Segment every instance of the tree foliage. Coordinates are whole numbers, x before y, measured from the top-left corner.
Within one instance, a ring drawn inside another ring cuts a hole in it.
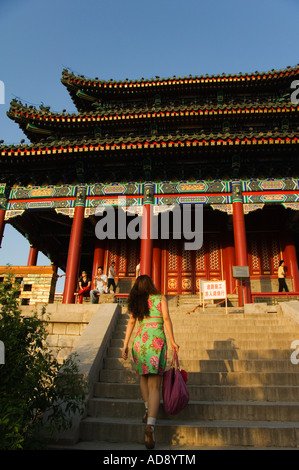
[[[8,277],[0,286],[0,339],[5,345],[5,363],[0,365],[0,449],[19,449],[38,448],[44,444],[53,431],[60,430],[66,430],[71,424],[73,414],[83,412],[85,403],[86,385],[84,378],[79,375],[77,359],[74,355],[69,356],[61,366],[46,345],[47,334],[45,312],[42,319],[36,312],[31,312],[27,316],[23,315],[18,302],[18,295],[19,287],[15,281],[13,274],[9,273]]]

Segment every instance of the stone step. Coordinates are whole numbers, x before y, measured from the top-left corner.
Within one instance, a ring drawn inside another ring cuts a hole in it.
[[[234,325],[239,326],[244,325],[252,327],[260,327],[264,326],[275,327],[281,326],[298,328],[298,325],[290,318],[286,318],[281,316],[274,316],[269,314],[268,316],[250,315],[212,315],[208,316],[203,314],[197,315],[187,315],[184,313],[176,313],[175,315],[171,315],[172,324],[177,326],[186,325],[195,325],[208,327],[220,325],[218,327],[227,326],[232,326]],[[118,320],[118,326],[127,324],[129,316],[123,313]]]
[[[245,325],[217,325],[206,327],[203,325],[183,325],[185,324],[177,326],[173,325],[174,337],[193,337],[208,338],[212,336],[217,338],[222,337],[226,339],[229,337],[244,337],[244,335],[250,335],[250,339],[253,335],[257,337],[267,338],[271,337],[278,338],[284,335],[295,337],[296,333],[296,329],[286,326],[279,326],[273,327],[264,325],[259,328],[255,327],[248,327]],[[120,337],[124,337],[126,329],[127,328],[118,326],[115,330],[113,336],[115,338]],[[138,329],[137,326],[133,333],[132,338],[133,338]],[[165,330],[166,336],[167,334],[167,330]]]
[[[244,401],[253,402],[263,401],[272,402],[298,402],[299,390],[299,383],[297,380],[297,385],[287,383],[284,385],[272,385],[262,384],[257,382],[243,385],[236,384],[228,382],[227,386],[223,384],[207,385],[188,385],[188,389],[191,401],[212,401],[221,403],[224,401],[240,402]],[[121,399],[133,399],[140,400],[140,392],[139,383],[111,383],[97,382],[94,388],[94,398],[112,398],[116,400]]]
[[[188,350],[187,348],[180,348],[179,356],[179,360],[195,359],[202,360],[214,359],[215,360],[229,360],[233,359],[244,360],[285,360],[290,360],[291,351],[290,348],[286,349],[263,349],[259,348],[255,349],[241,349],[237,347],[225,348],[208,349],[204,348],[198,348],[198,343],[193,342],[191,347],[189,342]],[[107,357],[116,358],[121,358],[122,343],[117,347],[110,346],[107,352]],[[171,357],[171,350],[168,350],[168,357]]]
[[[293,363],[289,360],[268,360],[262,359],[252,360],[242,360],[238,359],[220,360],[208,359],[210,360],[200,359],[202,360],[194,359],[185,359],[181,358],[179,363],[180,367],[184,369],[188,372],[220,372],[220,373],[249,371],[250,372],[265,372],[269,371],[276,372],[282,371],[289,372],[298,372],[298,365]],[[107,357],[104,360],[104,368],[109,369],[131,369],[132,367],[130,361],[125,361],[121,358]]]
[[[156,424],[155,431],[155,435],[157,442],[172,445],[178,444],[182,446],[231,446],[296,447],[298,441],[299,423],[291,422],[291,423],[256,421],[217,421],[211,422],[199,421],[184,423],[174,420],[161,420]],[[144,449],[144,426],[139,419],[102,418],[88,417],[81,422],[81,439],[88,441],[100,441],[115,442],[116,438],[123,443],[127,442],[140,443],[142,449]]]
[[[204,310],[196,305],[193,306],[193,308],[189,305],[184,305],[186,306],[170,307],[169,305],[168,309],[171,315],[181,314],[185,314],[189,316],[211,316],[215,317],[220,316],[232,317],[239,316],[244,315],[242,316],[269,317],[278,317],[282,316],[281,309],[276,306],[268,306],[265,310],[257,309],[255,311],[253,306],[250,310],[245,310],[241,308],[230,307],[226,310],[225,306],[221,307],[214,307],[210,305],[206,308]],[[125,314],[129,311],[124,310]]]
[[[177,307],[173,308],[168,308],[169,312],[172,318],[177,317],[193,318],[197,318],[209,320],[216,319],[273,319],[283,319],[285,318],[280,311],[255,312],[249,313],[242,310],[230,310],[229,308],[227,312],[225,308],[218,308],[214,309],[210,308],[206,310],[196,308],[194,311],[187,310],[181,307]],[[129,311],[124,308],[123,309],[120,315],[124,318],[129,318]]]
[[[239,317],[230,315],[220,317],[216,316],[212,319],[202,315],[195,316],[195,315],[178,314],[176,315],[172,315],[171,318],[173,324],[177,324],[181,325],[184,324],[188,325],[193,324],[197,325],[212,326],[219,324],[220,325],[235,325],[239,326],[243,324],[251,326],[263,326],[261,325],[274,326],[280,325],[282,326],[287,325],[292,326],[293,322],[290,320],[285,321],[283,318],[261,317],[248,318],[248,316],[243,316]],[[127,323],[128,317],[123,315],[119,320],[118,324],[123,325]]]
[[[255,332],[251,331],[246,332],[246,331],[241,332],[237,331],[232,332],[228,331],[212,331],[214,330],[206,331],[194,331],[194,329],[185,330],[185,331],[177,329],[178,330],[174,330],[175,340],[179,343],[187,338],[191,340],[196,337],[197,342],[202,342],[207,340],[222,341],[228,340],[228,338],[232,338],[236,341],[264,340],[268,340],[271,339],[271,341],[280,340],[287,341],[291,342],[296,339],[299,339],[299,332],[296,338],[296,332],[294,331],[282,332],[284,331],[276,331],[270,335],[265,331],[259,331]],[[125,339],[125,331],[120,330],[114,332],[113,339]],[[130,337],[133,338],[134,334]]]
[[[262,318],[258,318],[251,320],[247,318],[218,318],[213,321],[211,319],[191,317],[186,315],[181,317],[171,317],[172,324],[177,327],[189,327],[190,325],[199,327],[210,328],[221,328],[225,327],[229,328],[236,327],[248,326],[252,329],[266,327],[273,329],[281,327],[286,329],[290,329],[295,326],[291,321],[287,322],[280,319]],[[119,329],[127,324],[128,320],[127,318],[121,318],[118,323],[117,328]]]
[[[299,386],[299,374],[295,372],[229,372],[188,372],[188,388],[192,385],[226,385],[243,386],[254,385],[265,386],[269,385],[278,386],[282,385],[295,386]],[[99,376],[99,380],[103,382],[123,384],[132,383],[139,383],[139,378],[134,370],[116,369],[101,369]]]
[[[291,343],[299,337],[299,326],[271,307],[268,313],[246,314],[235,308],[226,313],[225,309],[212,306],[204,312],[198,308],[186,315],[194,298],[185,298],[183,305],[173,307],[177,298],[169,303],[176,341],[180,344],[180,367],[188,371],[189,404],[178,416],[167,416],[161,402],[155,432],[158,445],[178,445],[182,448],[199,447],[227,447],[296,448],[299,444],[299,365],[291,363]],[[139,384],[139,378],[133,368],[131,352],[126,362],[121,357],[121,350],[129,315],[121,314],[108,348],[103,367],[99,372],[99,381],[95,383],[93,397],[89,400],[88,415],[81,423],[81,440],[114,442],[133,444],[140,443],[140,449],[144,449],[144,424],[140,421],[144,411]],[[131,337],[130,348],[138,326],[137,322]],[[168,367],[173,356],[169,347],[168,356]]]
[[[295,336],[291,339],[281,339],[276,341],[269,339],[263,339],[243,340],[238,339],[236,342],[235,339],[232,347],[232,340],[219,340],[215,341],[212,339],[207,339],[199,341],[189,341],[185,339],[178,341],[180,348],[180,354],[184,351],[193,350],[199,347],[200,349],[204,348],[208,350],[224,349],[229,350],[235,349],[239,350],[254,349],[288,349]],[[110,343],[112,347],[118,347],[122,348],[123,344],[123,338],[113,338]]]
[[[299,422],[299,402],[283,402],[271,403],[263,401],[259,402],[229,402],[223,401],[219,402],[211,401],[190,401],[187,407],[175,416],[166,413],[161,401],[157,418],[159,420],[164,419],[186,421],[207,421],[211,420],[224,421],[234,421],[238,420],[251,421],[290,421]],[[89,402],[88,412],[89,416],[98,417],[124,418],[132,419],[143,416],[144,412],[144,405],[141,400],[137,400],[122,398],[115,402],[115,400],[106,398],[92,398]]]
[[[193,317],[185,315],[170,318],[173,324],[178,326],[183,325],[198,325],[206,327],[219,325],[219,327],[228,326],[241,326],[243,325],[253,327],[261,327],[265,326],[269,327],[286,326],[290,327],[294,326],[293,323],[284,321],[280,318],[273,319],[269,318],[258,318],[250,320],[250,319],[242,317],[243,318],[232,318],[226,317],[222,318],[218,318],[213,321],[210,319],[198,317]],[[128,318],[120,318],[118,322],[118,326],[126,325],[128,321]]]
[[[189,310],[185,308],[176,308],[174,309],[169,309],[169,311],[171,318],[180,317],[190,318],[191,319],[196,318],[205,320],[214,319],[226,319],[230,320],[243,319],[250,319],[275,320],[283,319],[284,317],[281,312],[273,311],[263,312],[263,313],[236,311],[226,311],[226,308],[220,309],[214,309],[210,308],[206,310],[199,309]],[[128,311],[124,311],[124,315],[128,315]]]

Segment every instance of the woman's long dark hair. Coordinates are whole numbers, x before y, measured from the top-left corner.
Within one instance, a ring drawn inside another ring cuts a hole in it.
[[[149,295],[155,295],[160,294],[153,282],[151,278],[147,275],[140,275],[136,280],[133,286],[129,295],[128,302],[128,309],[130,313],[132,313],[133,317],[141,321],[145,317],[149,315],[148,299]]]

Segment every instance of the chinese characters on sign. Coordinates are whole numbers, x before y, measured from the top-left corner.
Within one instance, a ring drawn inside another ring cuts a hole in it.
[[[211,281],[203,282],[203,300],[225,299],[226,307],[226,313],[227,311],[227,304],[226,285],[226,281],[222,281],[218,280],[220,281]],[[204,307],[204,301],[203,303],[203,309]]]
[[[226,297],[226,286],[225,281],[214,281],[212,282],[207,282],[203,284],[203,287],[204,299],[222,299]]]

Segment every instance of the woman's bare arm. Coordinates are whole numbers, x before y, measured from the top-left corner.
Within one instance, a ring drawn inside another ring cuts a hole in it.
[[[175,341],[174,337],[173,328],[172,322],[169,314],[167,301],[165,297],[163,295],[161,300],[162,306],[162,313],[165,327],[169,337],[171,343],[172,349],[178,353],[179,347]]]
[[[128,357],[128,345],[131,335],[136,323],[136,317],[135,319],[131,313],[130,316],[130,317],[127,325],[125,337],[124,344],[122,351],[122,356],[125,361]]]

